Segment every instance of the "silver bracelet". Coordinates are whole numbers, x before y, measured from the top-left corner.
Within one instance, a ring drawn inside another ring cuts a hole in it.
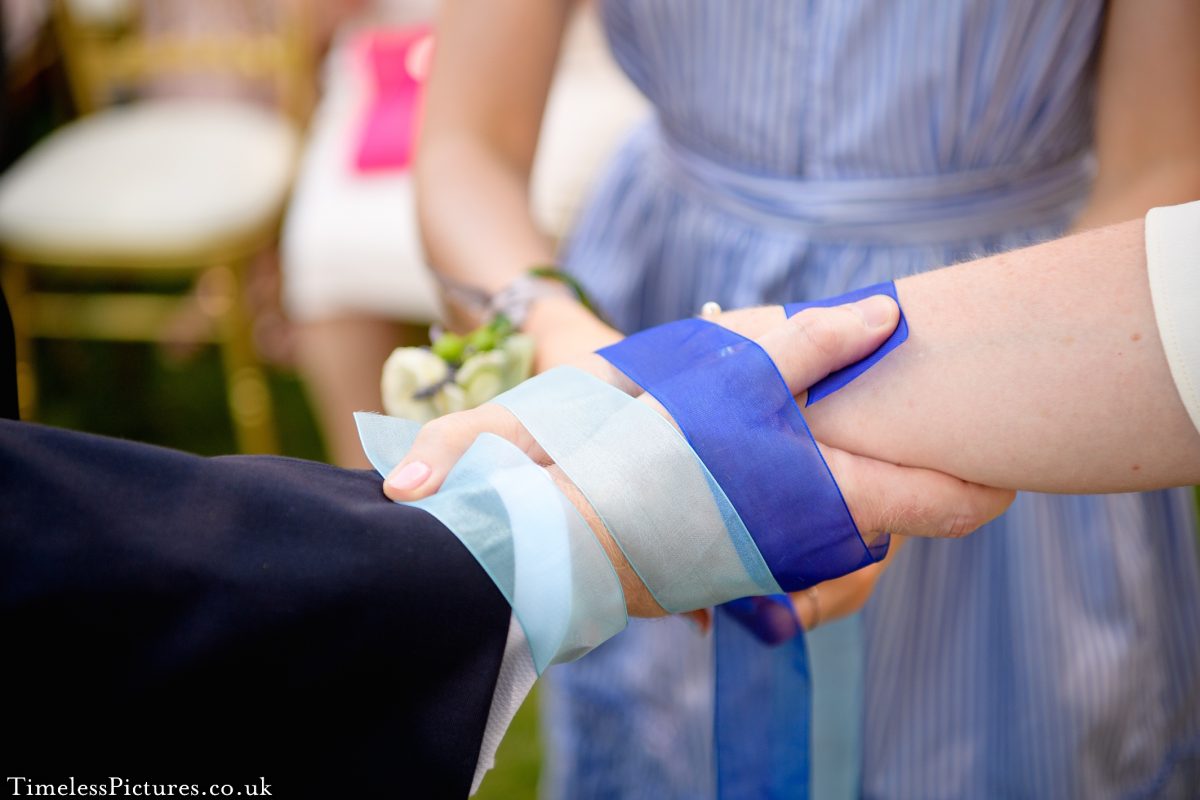
[[[511,322],[514,328],[520,329],[526,320],[531,307],[537,299],[550,296],[560,296],[575,297],[574,293],[570,287],[561,282],[528,274],[522,274],[498,292],[491,294],[477,287],[462,283],[433,271],[448,301],[482,317],[491,317],[502,314]]]
[[[516,329],[521,329],[534,302],[539,299],[551,296],[562,296],[574,298],[575,294],[566,284],[529,274],[524,274],[513,281],[490,298],[489,311],[493,314],[504,314]]]

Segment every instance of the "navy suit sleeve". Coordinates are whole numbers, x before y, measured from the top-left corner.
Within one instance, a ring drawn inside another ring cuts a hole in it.
[[[0,290],[0,418],[9,419],[18,419],[18,398],[16,376],[16,358],[14,328],[10,312],[5,295]],[[0,139],[0,158],[3,157],[3,143]],[[0,97],[4,92],[0,91]]]
[[[502,596],[457,539],[425,512],[387,502],[376,475],[279,457],[201,458],[163,449],[17,422],[0,421],[0,614],[4,623],[6,774],[58,781],[67,776],[112,776],[179,783],[269,783],[282,797],[463,797],[469,788],[506,639],[510,610]]]

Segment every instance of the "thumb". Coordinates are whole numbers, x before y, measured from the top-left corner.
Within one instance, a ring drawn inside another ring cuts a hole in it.
[[[830,373],[860,360],[875,351],[895,329],[899,319],[899,308],[893,300],[885,295],[875,295],[851,304],[829,308],[809,308],[792,317],[757,340],[778,367],[793,395],[799,394]]]

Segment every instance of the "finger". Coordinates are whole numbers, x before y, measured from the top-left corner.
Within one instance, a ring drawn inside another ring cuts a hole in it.
[[[410,501],[426,497],[439,489],[452,468],[482,433],[492,433],[514,444],[539,463],[549,462],[544,452],[524,427],[510,411],[499,405],[488,403],[474,409],[450,414],[431,421],[421,428],[410,451],[388,475],[384,483],[384,492],[391,500]]]
[[[810,630],[818,626],[856,613],[862,609],[870,597],[879,578],[890,563],[903,541],[903,536],[895,536],[885,558],[881,561],[867,566],[841,577],[821,583],[807,590],[790,593],[792,602],[804,630]]]
[[[700,609],[688,612],[684,612],[681,616],[693,623],[697,628],[700,633],[705,634],[710,631],[712,624],[712,612],[708,609]]]
[[[832,372],[862,359],[878,348],[894,330],[899,319],[899,308],[893,300],[885,295],[875,295],[851,304],[828,308],[812,308],[802,311],[756,339],[776,364],[793,394],[800,394],[814,383]]]
[[[722,312],[718,315],[706,318],[711,322],[718,324],[748,338],[758,338],[763,336],[786,321],[787,318],[781,305],[748,308]]]
[[[789,594],[803,629],[807,631],[858,612],[865,606],[884,567],[883,561],[859,569],[842,577],[821,583],[809,590]]]
[[[956,538],[965,536],[1003,513],[1015,498],[1015,492],[975,484],[932,470],[900,466],[822,446],[821,450],[837,481],[856,524],[865,537],[886,532],[925,537]]]
[[[803,630],[808,631],[813,630],[822,620],[822,614],[820,590],[825,584],[820,584],[806,590],[789,593],[793,608]]]

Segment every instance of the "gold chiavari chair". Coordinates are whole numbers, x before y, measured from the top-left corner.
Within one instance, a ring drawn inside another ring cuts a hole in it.
[[[276,452],[278,447],[267,380],[253,344],[243,285],[248,263],[274,246],[293,174],[301,124],[309,109],[312,77],[307,0],[271,0],[262,30],[215,35],[142,31],[144,9],[127,0],[56,0],[53,18],[73,96],[82,116],[46,137],[0,178],[0,276],[13,313],[18,345],[18,376],[22,417],[31,418],[37,410],[32,341],[38,337],[157,342],[189,292],[211,321],[209,340],[221,349],[229,408],[242,452]],[[147,82],[187,75],[227,75],[264,87],[273,103],[234,99],[171,98],[137,94]]]

